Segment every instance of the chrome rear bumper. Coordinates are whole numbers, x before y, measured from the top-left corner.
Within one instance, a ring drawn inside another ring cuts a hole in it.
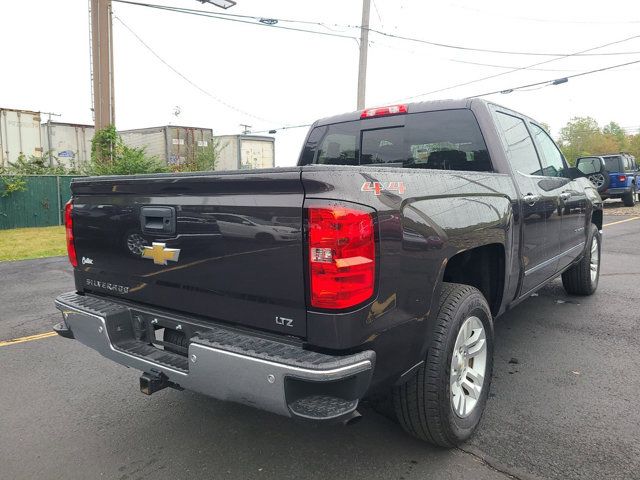
[[[137,337],[133,323],[140,320],[139,311],[124,304],[98,297],[91,297],[70,292],[59,296],[55,302],[63,317],[63,324],[58,324],[55,329],[64,336],[70,336],[115,362],[146,372],[163,375],[169,383],[222,400],[237,402],[282,415],[317,420],[340,420],[355,411],[359,400],[369,387],[375,363],[375,352],[369,351],[343,356],[335,356],[304,350],[301,345],[288,343],[218,326],[204,327],[189,339],[187,356],[160,349]],[[159,314],[152,311],[151,316]]]

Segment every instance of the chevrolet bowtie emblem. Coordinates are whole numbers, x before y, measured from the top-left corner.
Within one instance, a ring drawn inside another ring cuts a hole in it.
[[[153,242],[151,247],[145,245],[142,254],[142,258],[148,258],[152,259],[156,265],[167,265],[168,260],[172,261],[177,262],[179,257],[180,249],[166,248],[166,243],[159,243]]]

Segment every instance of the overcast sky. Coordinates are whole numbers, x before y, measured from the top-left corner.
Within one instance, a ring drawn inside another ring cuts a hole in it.
[[[353,40],[211,19],[114,3],[114,13],[164,60],[212,96],[205,95],[162,63],[114,18],[116,124],[121,129],[173,124],[213,128],[216,134],[239,133],[241,123],[252,124],[254,131],[310,122],[318,118],[356,109],[358,43]],[[640,34],[640,2],[629,0],[603,0],[513,2],[493,0],[475,1],[374,0],[370,27],[390,33],[453,45],[494,50],[569,54]],[[0,1],[0,107],[60,112],[62,121],[92,124],[87,0]],[[380,105],[510,70],[502,67],[521,67],[550,60],[555,57],[493,54],[438,47],[371,34],[366,106]],[[593,116],[602,125],[613,120],[635,133],[640,129],[640,63],[615,70],[577,78],[561,85],[487,97],[549,124],[554,134],[573,116]],[[277,24],[357,37],[361,17],[361,0],[240,0],[227,13],[319,22],[326,26],[284,23]],[[472,84],[416,98],[422,100],[463,97],[508,88],[640,59],[640,37],[592,52],[638,52],[621,55],[571,57]],[[301,128],[276,133],[276,165],[294,165],[307,129]],[[220,12],[225,11],[191,0],[147,0],[154,3]],[[173,115],[175,105],[182,110],[178,117]]]

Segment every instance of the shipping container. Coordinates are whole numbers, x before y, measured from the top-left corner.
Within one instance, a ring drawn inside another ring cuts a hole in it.
[[[43,153],[40,123],[41,119],[40,113],[32,111],[0,108],[0,166],[5,167],[15,163],[22,154],[26,157],[32,156],[41,157]]]
[[[240,135],[227,135],[214,137],[219,143],[220,155],[216,166],[216,170],[255,169],[260,168],[271,168],[275,166],[275,137],[270,137],[239,134]]]
[[[45,157],[51,153],[52,163],[54,158],[57,158],[58,162],[68,168],[77,168],[85,165],[91,159],[91,144],[95,130],[93,125],[87,125],[57,122],[47,122],[42,125],[42,137]]]
[[[212,129],[169,125],[165,126],[120,131],[119,133],[126,145],[137,148],[144,147],[149,155],[154,156],[163,162],[170,165],[179,164],[194,160],[197,153],[210,146],[213,136]]]

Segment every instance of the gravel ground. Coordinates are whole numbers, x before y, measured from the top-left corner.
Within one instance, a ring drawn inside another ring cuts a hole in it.
[[[610,215],[614,215],[619,216],[623,215],[636,216],[640,216],[640,203],[636,203],[635,207],[625,207],[620,199],[607,199],[604,203],[604,210],[605,214]]]

